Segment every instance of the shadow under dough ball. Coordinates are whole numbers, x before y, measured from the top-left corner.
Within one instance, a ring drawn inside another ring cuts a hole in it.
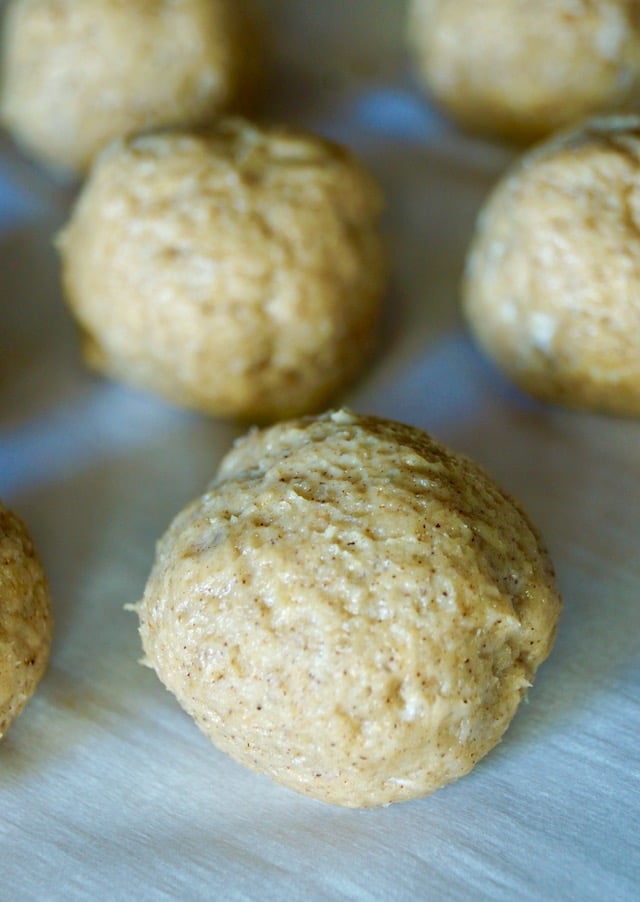
[[[628,108],[640,100],[640,9],[634,0],[488,0],[411,0],[408,23],[408,39],[419,75],[435,102],[470,131],[518,142],[531,142],[593,113]]]
[[[593,119],[575,131],[556,137],[523,157],[497,185],[481,213],[467,259],[462,302],[467,320],[479,344],[511,380],[532,394],[550,401],[622,415],[640,416],[640,116]]]
[[[83,329],[86,359],[96,368],[182,404],[213,414],[262,421],[318,410],[360,370],[374,343],[375,327],[386,282],[386,259],[377,225],[382,203],[379,187],[361,164],[345,149],[309,134],[284,128],[262,128],[239,119],[221,120],[204,133],[154,133],[116,142],[98,158],[59,242],[67,301]]]
[[[343,410],[251,432],[228,453],[207,491],[178,515],[158,545],[157,556],[141,602],[136,606],[146,661],[214,744],[248,767],[308,796],[347,807],[370,807],[424,795],[464,775],[500,740],[540,665],[552,648],[561,605],[550,561],[539,534],[520,507],[473,462],[450,451],[416,428]]]
[[[256,25],[244,9],[243,0],[44,0],[11,0],[5,9],[1,106],[2,120],[12,134],[35,157],[54,168],[83,172],[98,151],[114,138],[150,127],[201,125],[226,109],[242,109],[260,87],[263,67]]]
[[[10,724],[21,712],[33,694],[47,666],[52,632],[51,603],[46,578],[25,525],[0,503],[0,739],[4,735]]]

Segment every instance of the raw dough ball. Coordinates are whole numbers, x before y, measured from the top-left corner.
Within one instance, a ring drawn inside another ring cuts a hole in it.
[[[160,133],[118,142],[99,157],[60,243],[68,301],[86,333],[85,353],[91,365],[181,403],[212,413],[262,420],[318,409],[358,371],[372,344],[386,270],[377,224],[381,203],[380,190],[362,166],[343,149],[313,136],[279,128],[260,128],[236,119],[220,122],[204,134]]]
[[[538,533],[518,506],[472,462],[448,450],[414,427],[342,411],[251,432],[227,455],[207,492],[178,515],[159,545],[156,561],[138,610],[142,640],[148,663],[215,744],[244,764],[299,792],[345,806],[373,806],[424,795],[467,773],[502,737],[539,665],[551,650],[560,606],[552,569]]]
[[[548,400],[620,414],[640,415],[640,116],[595,120],[579,130],[552,141],[527,156],[499,183],[480,217],[468,260],[464,288],[464,307],[470,325],[482,347],[515,382],[533,394]]]
[[[2,117],[19,142],[48,164],[71,170],[85,170],[98,150],[113,138],[151,126],[197,125],[210,120],[216,113],[244,102],[259,80],[259,59],[251,26],[240,10],[237,0],[37,0],[12,0],[7,7],[5,24]]]
[[[535,140],[592,112],[621,109],[637,99],[640,83],[640,15],[637,0],[447,0],[412,0],[409,22],[409,37],[419,71],[433,97],[458,121],[473,131],[519,141]]]
[[[52,628],[49,592],[45,576],[29,535],[23,523],[0,503],[0,739],[31,697],[46,668],[48,659]]]

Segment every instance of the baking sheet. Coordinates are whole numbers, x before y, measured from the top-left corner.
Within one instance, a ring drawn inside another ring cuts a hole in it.
[[[149,670],[140,667],[136,618],[122,607],[141,596],[157,539],[179,508],[202,490],[240,428],[182,411],[89,374],[79,361],[73,326],[62,302],[52,236],[66,218],[74,190],[57,184],[18,155],[5,138],[0,144],[0,288],[4,318],[0,346],[0,497],[28,522],[51,580],[56,626],[51,666],[37,693],[0,746],[0,897],[4,899],[541,899],[640,899],[640,423],[572,412],[532,402],[506,384],[478,354],[464,330],[457,307],[459,277],[473,221],[484,196],[511,157],[507,150],[460,135],[429,107],[410,77],[402,35],[404,4],[387,0],[265,1],[277,63],[263,113],[314,128],[355,148],[375,171],[387,195],[385,226],[394,268],[381,353],[345,400],[357,411],[390,416],[421,426],[450,445],[473,456],[524,503],[548,540],[566,603],[556,648],[502,742],[468,777],[428,798],[372,811],[347,811],[305,799],[245,770],[212,747]]]

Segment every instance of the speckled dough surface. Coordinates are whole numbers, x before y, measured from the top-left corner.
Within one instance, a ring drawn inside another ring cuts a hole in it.
[[[52,166],[70,170],[85,170],[98,150],[116,137],[151,126],[197,125],[207,121],[223,110],[239,108],[254,94],[263,77],[261,57],[254,28],[238,0],[40,0],[10,0],[5,13],[2,90],[2,120],[19,142],[37,157]]]
[[[545,144],[528,155],[499,183],[480,217],[469,254],[464,285],[464,306],[468,321],[480,344],[508,376],[529,392],[552,401],[619,414],[640,415],[640,117],[599,118],[576,131]]]
[[[0,504],[0,738],[4,735],[10,724],[28,702],[44,672],[48,660],[52,628],[49,590],[43,570],[24,524],[12,513]]]
[[[241,762],[302,793],[345,806],[373,806],[423,795],[467,773],[500,739],[538,667],[552,647],[560,605],[551,565],[538,533],[521,510],[479,467],[409,426],[341,411],[248,433],[226,457],[207,492],[179,514],[159,544],[156,561],[138,610],[141,636],[148,663],[215,744]]]
[[[348,151],[308,134],[279,127],[259,128],[243,120],[223,120],[205,133],[158,133],[115,143],[99,157],[59,243],[62,255],[64,282],[69,303],[84,331],[86,360],[98,369],[157,392],[174,401],[212,413],[263,421],[319,409],[361,368],[374,343],[375,327],[386,280],[386,262],[378,228],[382,196],[372,177]]]
[[[473,131],[519,141],[531,141],[593,113],[626,108],[638,102],[640,83],[640,7],[636,0],[535,0],[411,0],[408,35],[418,71],[434,99],[457,120]]]

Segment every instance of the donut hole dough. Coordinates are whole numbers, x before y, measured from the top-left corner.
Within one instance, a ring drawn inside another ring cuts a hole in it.
[[[551,650],[560,606],[552,569],[539,535],[520,508],[479,467],[412,427],[343,410],[251,432],[228,453],[207,491],[177,516],[161,541],[142,601],[136,606],[146,661],[215,745],[249,767],[293,789],[325,801],[352,807],[370,807],[426,794],[467,773],[501,738],[538,666]]]
[[[25,525],[0,503],[0,739],[4,735],[11,722],[18,716],[34,692],[47,666],[52,628],[50,598],[46,578]]]
[[[372,346],[386,275],[385,258],[377,225],[382,196],[371,176],[346,150],[313,136],[283,128],[261,128],[236,119],[222,120],[205,133],[159,133],[118,142],[99,157],[60,242],[67,300],[84,330],[86,359],[96,368],[157,392],[173,401],[214,414],[262,421],[318,409],[360,369]]]
[[[575,131],[551,141],[525,156],[498,184],[480,216],[467,261],[462,300],[467,319],[479,343],[507,375],[527,391],[543,399],[623,415],[640,415],[640,116],[596,119]]]
[[[435,101],[461,124],[474,132],[524,142],[540,138],[593,113],[627,108],[638,99],[640,74],[640,12],[636,0],[432,0],[411,0],[408,37],[419,74]]]
[[[203,124],[223,110],[240,108],[249,101],[260,81],[261,62],[254,27],[238,0],[36,0],[12,0],[5,12],[2,106],[2,119],[15,138],[37,158],[58,169],[85,171],[98,150],[117,137],[154,126],[190,126]]]

